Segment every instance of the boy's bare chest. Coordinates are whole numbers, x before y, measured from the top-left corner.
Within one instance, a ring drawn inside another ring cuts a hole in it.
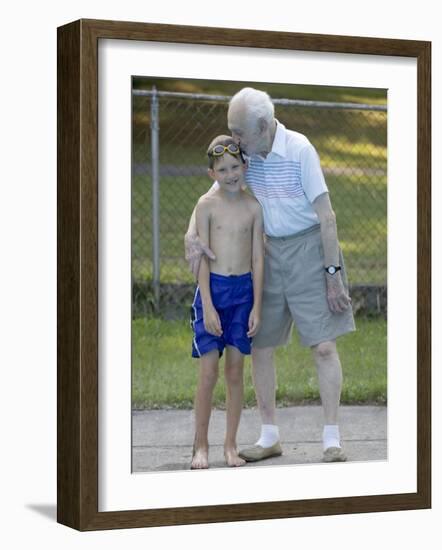
[[[213,237],[220,234],[227,234],[231,238],[235,238],[244,237],[251,234],[253,225],[253,217],[250,211],[237,209],[233,208],[234,209],[224,209],[221,211],[213,213],[211,217],[211,233]]]

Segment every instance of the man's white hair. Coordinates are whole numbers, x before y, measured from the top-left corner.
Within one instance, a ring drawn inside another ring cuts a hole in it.
[[[229,103],[229,108],[237,105],[241,105],[248,121],[257,124],[259,120],[264,119],[270,126],[274,118],[274,105],[269,95],[265,92],[250,87],[246,87],[237,92],[231,99]]]

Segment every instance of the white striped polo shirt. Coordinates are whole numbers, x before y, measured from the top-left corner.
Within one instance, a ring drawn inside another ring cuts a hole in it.
[[[277,237],[291,235],[317,224],[319,220],[312,206],[313,201],[321,194],[328,191],[320,165],[319,158],[314,147],[305,136],[299,133],[286,129],[284,125],[277,121],[277,127],[272,147],[266,158],[254,154],[248,158],[249,166],[245,178],[248,186],[262,206],[265,230],[266,235]]]
[[[315,149],[306,136],[294,131],[288,130],[277,120],[277,127],[272,147],[266,158],[259,155],[248,156],[249,167],[245,175],[245,179],[248,186],[263,208],[264,227],[265,233],[270,236],[278,237],[292,235],[320,223],[312,204],[317,197],[328,190],[320,165],[319,157]],[[211,188],[217,188],[219,183],[215,182]]]

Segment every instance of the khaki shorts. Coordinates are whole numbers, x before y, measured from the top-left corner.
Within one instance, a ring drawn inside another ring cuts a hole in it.
[[[320,230],[321,226],[317,225],[292,236],[284,237],[267,237],[265,249],[265,267],[262,312],[262,323],[258,333],[253,339],[253,346],[259,348],[287,345],[291,339],[293,322],[299,334],[302,345],[310,347],[320,343],[333,340],[342,335],[355,330],[354,318],[351,307],[341,313],[332,313],[328,306],[326,286],[326,275],[324,269],[324,258]],[[348,283],[341,249],[339,263],[342,267],[341,273],[344,285],[348,291]]]

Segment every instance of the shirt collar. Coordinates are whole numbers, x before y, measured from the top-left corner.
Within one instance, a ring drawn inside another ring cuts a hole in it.
[[[286,156],[286,146],[285,133],[286,129],[284,125],[280,123],[276,118],[275,120],[277,125],[275,134],[272,146],[271,153],[275,153],[279,156],[284,157]]]

